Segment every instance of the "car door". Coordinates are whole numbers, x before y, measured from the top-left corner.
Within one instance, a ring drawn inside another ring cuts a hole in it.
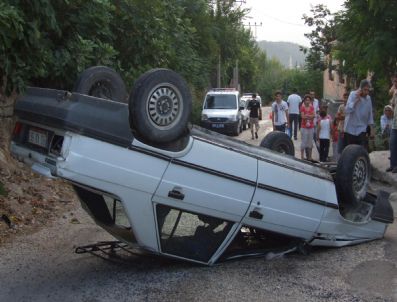
[[[255,190],[257,174],[257,159],[242,154],[196,138],[191,151],[186,155],[171,161],[153,198],[153,203],[158,230],[159,244],[162,253],[199,262],[208,263],[217,250],[224,247],[236,229],[248,209]]]
[[[331,202],[327,203],[327,196],[334,196],[333,183],[310,174],[292,169],[283,165],[259,160],[258,165],[258,186],[249,210],[244,218],[243,223],[246,225],[299,238],[310,239],[318,228],[325,209],[327,205],[333,205]]]

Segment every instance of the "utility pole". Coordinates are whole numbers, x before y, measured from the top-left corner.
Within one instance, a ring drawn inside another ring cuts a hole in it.
[[[251,28],[252,26],[254,29],[254,37],[256,40],[257,36],[257,27],[262,27],[262,22],[258,23],[256,22],[255,21],[252,25],[249,21],[248,24],[245,24],[243,25]]]
[[[217,87],[220,88],[221,88],[221,56],[219,53],[218,60],[217,76]]]
[[[233,69],[233,83],[234,89],[235,87],[238,91],[239,89],[239,71],[238,60],[236,60],[235,67]]]

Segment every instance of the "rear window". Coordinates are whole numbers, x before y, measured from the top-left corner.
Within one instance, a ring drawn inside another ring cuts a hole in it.
[[[204,105],[204,109],[237,109],[237,106],[236,95],[230,94],[224,94],[210,95],[210,94],[206,96],[206,97]]]

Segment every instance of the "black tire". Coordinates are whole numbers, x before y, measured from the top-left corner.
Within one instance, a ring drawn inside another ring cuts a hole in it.
[[[336,173],[335,183],[339,202],[344,205],[349,206],[357,206],[365,197],[370,179],[370,160],[367,151],[361,145],[348,145],[343,151],[338,161]]]
[[[83,71],[74,85],[73,92],[111,100],[124,103],[127,103],[128,96],[125,84],[120,75],[114,70],[108,67],[104,66],[93,66]]]
[[[233,129],[233,134],[234,136],[238,136],[240,134],[241,126],[240,122],[239,121],[235,127],[235,129]]]
[[[294,156],[295,154],[294,144],[290,138],[286,133],[278,131],[273,131],[266,135],[263,139],[260,144],[260,146],[266,148],[282,153]]]
[[[135,83],[129,99],[130,127],[135,132],[148,143],[157,144],[168,143],[176,140],[188,132],[188,122],[191,114],[192,102],[189,88],[185,80],[178,74],[172,70],[164,69],[155,69],[147,72],[140,76]]]

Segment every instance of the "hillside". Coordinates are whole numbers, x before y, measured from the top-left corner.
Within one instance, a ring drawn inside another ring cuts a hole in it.
[[[290,57],[291,59],[292,67],[295,67],[297,65],[302,67],[305,62],[305,55],[299,49],[299,45],[295,43],[287,42],[279,42],[263,41],[259,41],[258,44],[259,47],[266,52],[268,58],[275,58],[281,62],[287,69],[290,65]]]

